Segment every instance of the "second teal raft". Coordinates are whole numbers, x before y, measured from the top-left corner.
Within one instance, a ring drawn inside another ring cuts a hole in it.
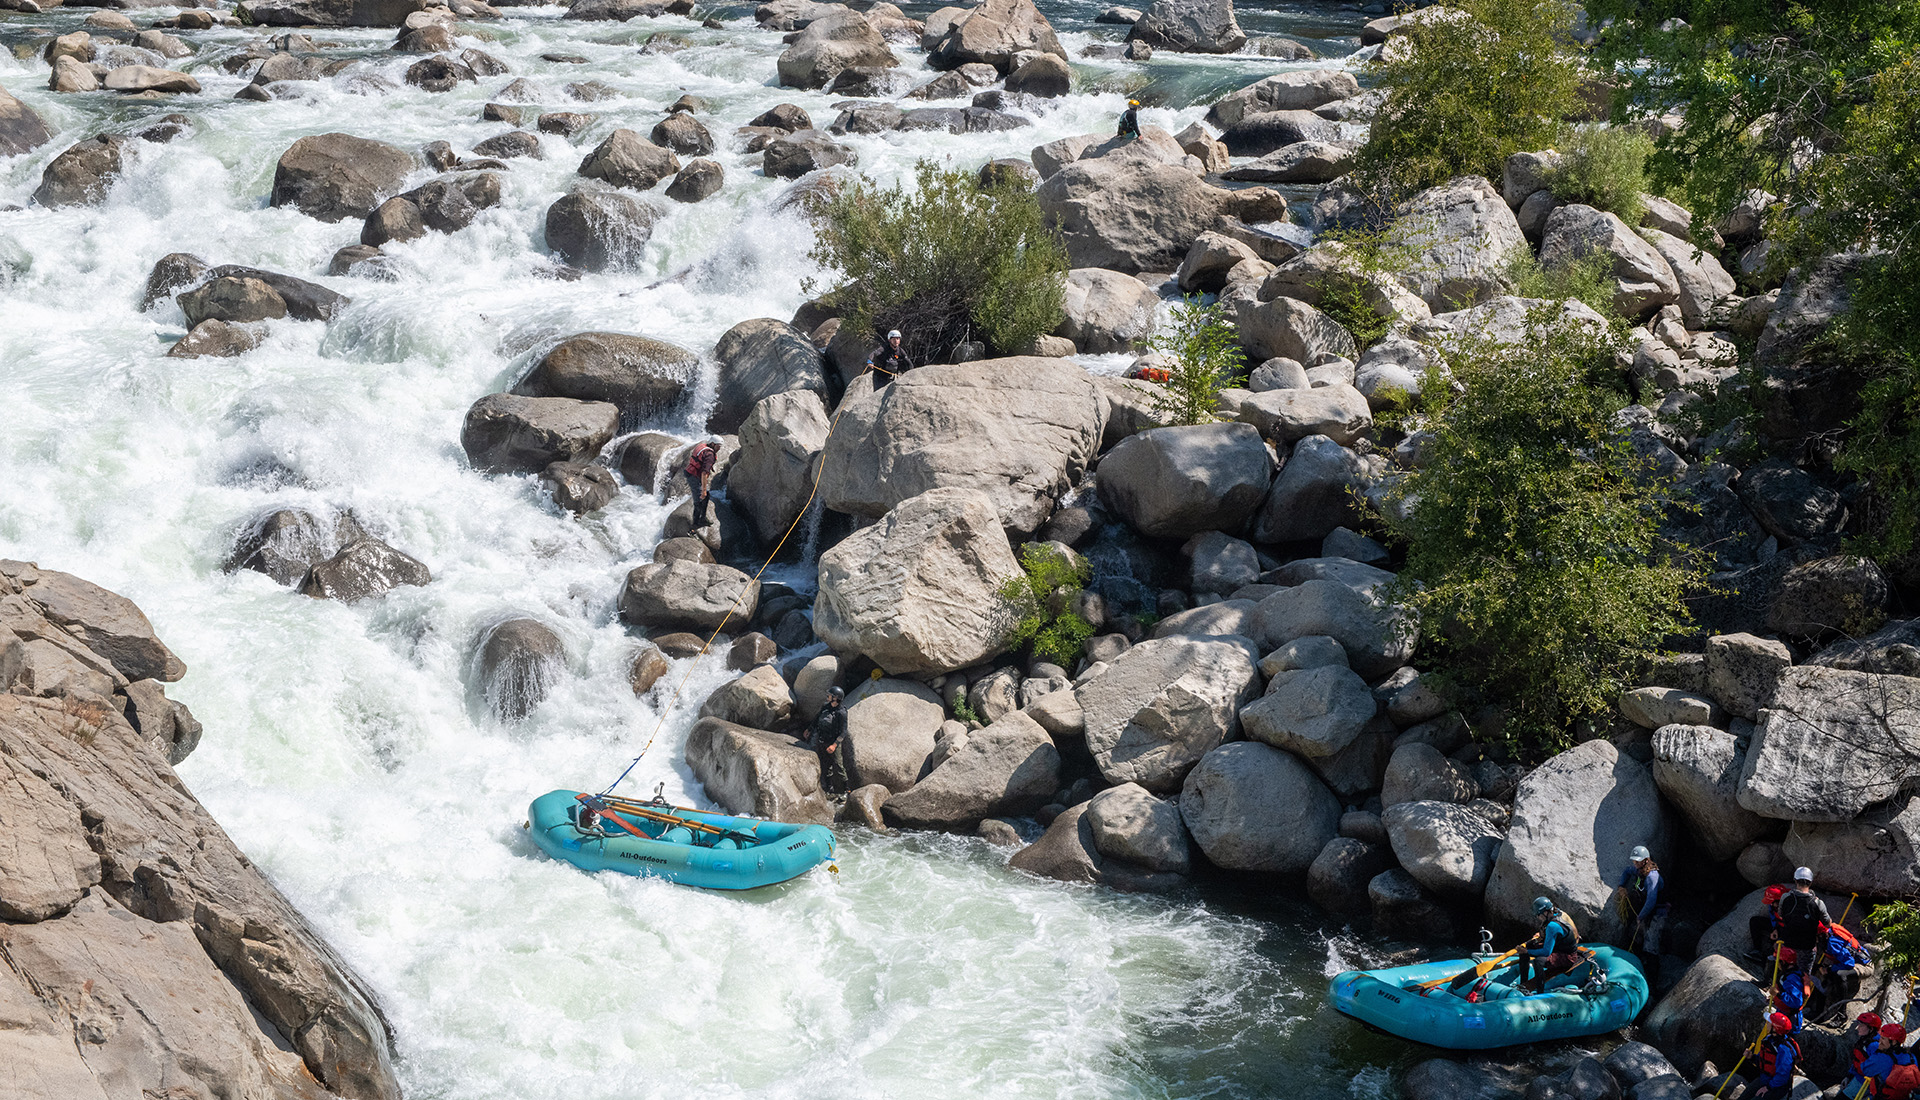
[[[1584,965],[1572,975],[1553,979],[1543,993],[1525,994],[1498,981],[1508,963],[1494,969],[1493,999],[1473,1003],[1441,987],[1423,994],[1408,988],[1438,978],[1449,978],[1471,968],[1485,956],[1425,963],[1382,970],[1343,972],[1332,979],[1327,997],[1337,1011],[1401,1038],[1449,1049],[1477,1050],[1601,1034],[1630,1025],[1647,1003],[1650,991],[1637,959],[1629,952],[1604,945],[1591,945],[1597,981]]]
[[[611,822],[603,822],[604,837],[580,830],[575,823],[578,791],[556,790],[536,798],[530,806],[528,827],[535,844],[549,855],[589,871],[610,870],[632,875],[654,877],[705,889],[746,890],[787,881],[831,860],[837,847],[833,831],[821,825],[775,822],[662,805],[633,804],[647,808],[648,814],[623,813],[618,816],[642,836]],[[720,836],[673,822],[651,819],[652,813],[723,830]]]

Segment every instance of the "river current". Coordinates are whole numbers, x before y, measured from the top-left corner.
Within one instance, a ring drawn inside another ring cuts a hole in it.
[[[1411,1053],[1334,1016],[1321,1002],[1326,975],[1372,955],[1281,887],[1217,883],[1146,898],[1037,880],[1006,868],[1007,852],[970,838],[843,831],[840,869],[739,898],[573,869],[540,856],[520,828],[530,798],[556,786],[603,786],[639,751],[669,693],[635,698],[624,678],[634,639],[614,614],[621,578],[658,543],[667,511],[636,489],[584,520],[557,511],[532,478],[487,476],[468,469],[457,438],[469,404],[512,383],[554,338],[592,328],[639,332],[703,351],[740,319],[788,316],[808,295],[810,233],[730,133],[775,102],[800,103],[824,126],[838,97],[772,87],[780,40],[739,7],[718,9],[722,30],[674,17],[623,24],[561,22],[561,8],[514,8],[478,42],[513,71],[445,94],[368,87],[362,66],[267,104],[232,100],[243,81],[214,63],[253,35],[236,29],[195,34],[203,93],[159,102],[45,92],[46,66],[0,50],[0,84],[36,108],[60,136],[0,168],[0,555],[76,573],[136,599],[191,671],[168,692],[190,705],[208,732],[180,774],[197,796],[375,988],[397,1031],[399,1076],[413,1100],[684,1098],[1388,1097]],[[334,250],[357,239],[357,223],[328,224],[266,204],[276,158],[298,136],[341,130],[410,147],[443,138],[462,151],[507,127],[479,121],[480,106],[516,75],[540,88],[547,109],[586,109],[600,120],[573,142],[543,134],[546,159],[512,161],[502,203],[465,230],[389,247],[401,274],[392,282],[322,276]],[[706,203],[668,206],[638,271],[563,282],[542,276],[542,211],[569,187],[581,155],[616,125],[645,132],[683,92],[706,98],[727,184]],[[906,180],[920,157],[970,167],[1062,136],[1111,128],[1127,92],[1147,88],[1145,122],[1177,130],[1204,113],[1195,103],[1286,66],[1255,56],[1084,62],[1080,48],[1125,31],[1091,24],[1099,4],[1045,4],[1087,87],[1011,133],[852,136],[864,174]],[[175,250],[312,278],[354,299],[332,325],[277,321],[265,346],[238,358],[166,359],[185,324],[173,303],[138,310],[147,270]],[[285,505],[351,509],[367,528],[431,566],[434,583],[352,605],[307,599],[257,573],[221,571],[236,533],[262,512]],[[553,624],[567,642],[567,674],[527,721],[505,726],[488,715],[471,678],[474,643],[492,623],[522,614]],[[173,110],[193,116],[193,130],[167,145],[140,144],[105,204],[48,211],[28,203],[46,162],[77,139]],[[679,750],[699,703],[728,673],[706,657],[623,791],[704,802]],[[1356,9],[1241,9],[1249,34],[1290,33],[1334,59],[1355,47]],[[392,31],[310,31],[397,84],[413,57],[383,53]],[[90,8],[0,18],[9,47],[78,27]],[[571,108],[559,88],[589,78],[613,86],[615,98]],[[643,55],[634,47],[662,29],[695,42],[675,54]],[[694,409],[659,428],[687,429],[704,418],[711,377]],[[541,60],[554,51],[587,57],[585,66]]]

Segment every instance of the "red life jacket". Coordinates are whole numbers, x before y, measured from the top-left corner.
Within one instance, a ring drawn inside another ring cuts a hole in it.
[[[1791,1034],[1775,1037],[1777,1038],[1763,1045],[1760,1061],[1760,1071],[1763,1076],[1770,1078],[1775,1072],[1779,1051],[1782,1046],[1792,1047],[1792,1065],[1798,1067],[1801,1063],[1800,1048]]]
[[[688,456],[684,469],[687,474],[696,479],[710,472],[715,464],[716,454],[715,449],[711,443],[702,442],[694,447]]]
[[[1879,1095],[1887,1100],[1906,1100],[1916,1089],[1920,1089],[1920,1066],[1917,1066],[1913,1055],[1902,1052],[1894,1055],[1896,1063],[1887,1074]]]

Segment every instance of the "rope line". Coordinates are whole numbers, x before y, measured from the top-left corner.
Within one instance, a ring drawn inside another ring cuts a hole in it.
[[[793,521],[752,578],[755,586],[808,514],[816,497],[823,472],[826,448],[847,405],[844,397],[830,422],[827,438],[823,442],[820,461],[813,473],[813,483],[807,499]],[[654,727],[640,752],[614,781],[599,793],[603,797],[608,796],[631,772],[650,750],[681,697],[695,670],[695,665],[691,662],[667,703],[662,709]],[[695,658],[705,655],[741,605],[747,589],[743,586],[719,624],[706,639]],[[869,362],[866,370],[897,376]]]

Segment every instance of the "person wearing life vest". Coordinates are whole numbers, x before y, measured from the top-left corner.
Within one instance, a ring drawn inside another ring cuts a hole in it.
[[[1791,1093],[1794,1070],[1800,1054],[1798,1044],[1792,1034],[1792,1022],[1783,1014],[1774,1011],[1769,1018],[1769,1034],[1762,1040],[1754,1088],[1745,1094],[1745,1100],[1783,1100]]]
[[[902,349],[902,334],[899,329],[888,331],[885,345],[870,356],[866,365],[877,373],[873,384],[878,388],[914,366]]]
[[[1884,1022],[1877,1013],[1867,1011],[1860,1014],[1854,1021],[1847,1034],[1849,1041],[1849,1074],[1840,1087],[1840,1096],[1846,1100],[1852,1100],[1861,1094],[1864,1081],[1863,1066],[1868,1059],[1878,1053],[1880,1048],[1880,1030]]]
[[[1130,99],[1126,110],[1120,118],[1117,130],[1117,136],[1124,139],[1137,139],[1140,132],[1138,114],[1140,103],[1137,99]]]
[[[844,704],[844,689],[835,686],[829,689],[826,701],[809,728],[805,743],[816,752],[820,767],[822,789],[830,795],[843,794],[848,790],[848,775],[845,763],[842,740],[847,731],[848,718]]]
[[[1787,889],[1777,884],[1767,886],[1762,893],[1764,911],[1750,918],[1750,936],[1753,946],[1751,957],[1760,958],[1771,954],[1773,944],[1778,942],[1779,925],[1778,904]]]
[[[1629,864],[1616,884],[1616,895],[1624,905],[1632,922],[1630,941],[1646,954],[1657,958],[1661,949],[1662,935],[1670,909],[1670,903],[1664,892],[1664,878],[1646,846],[1636,846],[1631,851]]]
[[[1801,971],[1799,954],[1791,948],[1780,946],[1778,950],[1778,976],[1772,994],[1772,1006],[1777,1013],[1783,1014],[1791,1021],[1791,1029],[1797,1033],[1804,1025],[1804,1010],[1812,985]]]
[[[1793,888],[1780,897],[1777,908],[1779,918],[1778,941],[1809,957],[1817,948],[1832,920],[1824,901],[1812,891],[1813,872],[1807,867],[1798,867],[1794,873]]]
[[[1534,913],[1541,923],[1541,931],[1520,947],[1520,961],[1517,965],[1520,989],[1527,992],[1540,992],[1551,978],[1567,973],[1583,960],[1579,950],[1579,934],[1572,919],[1545,897],[1537,897],[1533,903]]]
[[[1881,1100],[1906,1100],[1920,1084],[1920,1069],[1913,1054],[1904,1048],[1907,1035],[1904,1027],[1896,1022],[1882,1025],[1877,1051],[1863,1060],[1859,1074],[1867,1084],[1866,1095]]]
[[[682,473],[693,496],[693,525],[697,529],[708,524],[708,508],[711,480],[717,459],[717,449],[711,441],[700,441],[688,452]]]

